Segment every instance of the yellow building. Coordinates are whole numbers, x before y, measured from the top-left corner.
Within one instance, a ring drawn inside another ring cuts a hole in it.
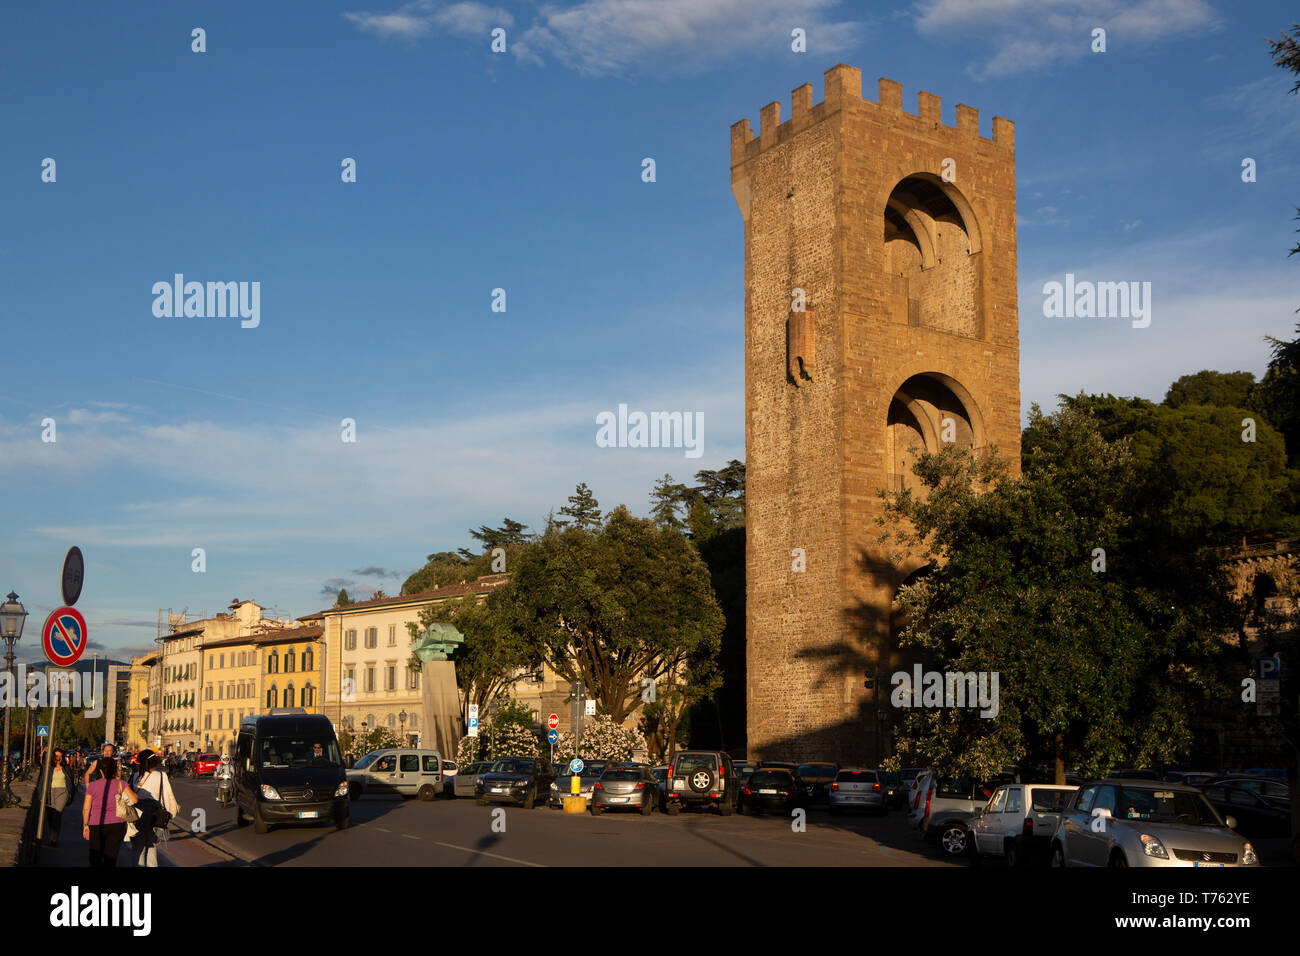
[[[150,746],[148,734],[151,698],[150,691],[151,681],[156,677],[158,654],[153,653],[132,657],[129,673],[125,735],[126,745],[134,751]]]
[[[247,715],[261,713],[275,707],[300,707],[314,713],[321,713],[321,677],[324,655],[320,644],[321,626],[294,626],[268,628],[252,634],[204,643],[204,683],[200,707],[204,750],[231,754],[240,722]]]

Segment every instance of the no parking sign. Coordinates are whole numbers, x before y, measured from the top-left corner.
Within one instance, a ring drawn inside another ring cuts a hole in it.
[[[81,657],[88,643],[86,622],[80,613],[72,607],[65,606],[55,609],[47,618],[42,630],[43,649],[48,659],[57,666],[71,666]]]

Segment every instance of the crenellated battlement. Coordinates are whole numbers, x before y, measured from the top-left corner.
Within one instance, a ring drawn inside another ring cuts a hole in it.
[[[992,139],[979,135],[979,110],[963,104],[956,106],[956,127],[941,123],[941,98],[926,91],[919,91],[916,114],[902,109],[902,84],[887,78],[879,78],[877,101],[863,99],[861,70],[840,63],[824,73],[824,99],[814,105],[812,84],[806,83],[792,91],[790,119],[781,122],[781,101],[774,101],[761,108],[759,131],[756,137],[748,119],[743,119],[731,126],[731,163],[733,167],[771,147],[785,141],[842,108],[867,108],[899,114],[890,118],[890,124],[909,123],[919,132],[982,141],[1014,154],[1014,122],[998,115],[992,119]]]

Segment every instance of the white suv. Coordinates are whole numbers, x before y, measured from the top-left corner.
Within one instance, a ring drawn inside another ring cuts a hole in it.
[[[973,841],[974,860],[977,865],[987,859],[1003,857],[1008,866],[1014,867],[1035,859],[1046,862],[1052,837],[1056,830],[1061,814],[1077,791],[1077,786],[1037,784],[1004,784],[997,789],[988,803],[968,824],[967,829]]]

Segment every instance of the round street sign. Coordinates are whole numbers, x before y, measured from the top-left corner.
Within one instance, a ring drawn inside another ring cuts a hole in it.
[[[84,577],[84,559],[79,547],[74,546],[67,552],[62,571],[62,593],[65,604],[71,606],[75,604],[81,593]]]
[[[42,638],[43,648],[48,659],[57,666],[69,666],[75,663],[82,655],[88,643],[86,622],[78,611],[70,607],[57,608],[48,616],[42,629]]]
[[[548,727],[550,730],[554,730],[558,729],[559,721],[558,713],[551,713],[548,718]]]
[[[584,767],[583,761],[579,758],[574,758],[569,765],[570,774],[580,775]]]
[[[558,741],[558,730],[548,730],[548,741],[553,747]]]

